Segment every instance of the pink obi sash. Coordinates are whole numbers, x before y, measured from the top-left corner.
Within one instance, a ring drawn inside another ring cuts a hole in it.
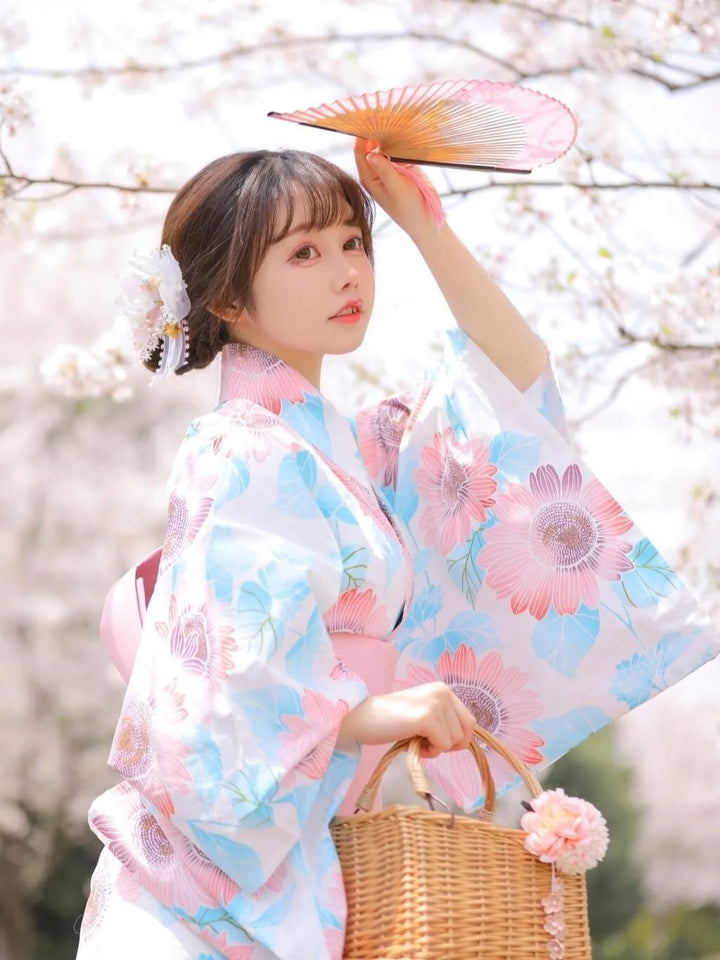
[[[109,591],[102,612],[100,624],[101,639],[116,667],[125,681],[129,680],[137,650],[146,609],[153,592],[159,569],[160,555],[159,549],[126,573]],[[398,652],[392,644],[372,637],[357,634],[333,633],[331,637],[335,654],[354,673],[364,681],[372,696],[392,692]],[[341,815],[353,814],[355,802],[388,745],[363,745],[357,771],[339,811]],[[380,790],[376,806],[380,805]]]
[[[335,654],[345,665],[351,671],[363,680],[368,688],[370,695],[377,695],[392,692],[396,665],[399,654],[397,650],[391,643],[363,635],[343,633],[332,633],[331,638]],[[338,813],[342,815],[351,815],[355,810],[355,803],[382,756],[390,745],[362,745],[360,760],[356,773]],[[376,799],[375,810],[381,806],[381,789]]]

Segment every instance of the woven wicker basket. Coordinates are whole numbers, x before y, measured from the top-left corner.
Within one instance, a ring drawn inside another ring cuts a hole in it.
[[[552,938],[544,927],[548,918],[542,902],[551,892],[552,867],[523,850],[524,832],[491,823],[496,791],[484,750],[473,740],[471,748],[485,783],[485,805],[477,818],[399,804],[370,813],[382,776],[396,755],[407,749],[409,774],[415,792],[432,806],[433,796],[419,759],[420,739],[401,741],[385,753],[358,801],[358,814],[334,818],[331,828],[342,868],[348,906],[344,960],[527,960],[548,960],[553,957]],[[563,960],[589,960],[591,953],[584,875],[563,876],[565,929]],[[534,797],[542,790],[526,766],[489,733],[477,727],[476,737],[504,757],[521,776]]]

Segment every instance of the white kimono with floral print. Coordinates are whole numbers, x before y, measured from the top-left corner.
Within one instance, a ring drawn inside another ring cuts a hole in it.
[[[518,393],[462,331],[451,332],[441,368],[417,389],[346,419],[301,375],[268,353],[235,345],[223,350],[221,405],[191,425],[171,476],[168,529],[160,570],[109,759],[123,781],[93,803],[90,824],[104,843],[81,933],[81,960],[139,957],[250,960],[341,960],[345,917],[343,884],[328,825],[337,812],[351,812],[356,794],[382,749],[337,750],[336,737],[344,715],[371,693],[437,680],[446,681],[483,724],[537,770],[607,723],[717,655],[717,639],[679,579],[565,440],[561,405],[549,367],[525,394]],[[428,764],[431,775],[469,812],[481,802],[479,779],[470,755],[452,752]],[[501,760],[491,759],[498,787],[513,779]]]

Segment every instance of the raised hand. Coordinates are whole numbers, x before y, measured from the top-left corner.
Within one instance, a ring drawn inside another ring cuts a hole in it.
[[[360,181],[365,188],[390,217],[417,242],[429,231],[435,232],[444,221],[441,202],[434,187],[417,166],[394,163],[380,151],[376,143],[370,140],[355,139],[355,158]]]

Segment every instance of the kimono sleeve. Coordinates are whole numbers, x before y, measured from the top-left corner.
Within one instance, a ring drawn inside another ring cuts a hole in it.
[[[526,763],[540,770],[597,730],[699,668],[720,651],[718,633],[671,566],[565,438],[561,406],[549,367],[524,394],[516,389],[462,331],[452,331],[442,365],[431,382],[404,398],[393,398],[355,418],[360,447],[372,479],[384,497],[414,558],[413,599],[392,641],[399,651],[395,684],[404,687],[440,680],[450,685],[483,725]],[[431,775],[466,810],[476,809],[481,800],[476,766],[467,752],[454,752],[428,762]],[[490,757],[497,788],[506,789],[516,778],[504,761]]]
[[[187,440],[171,482],[168,538],[109,762],[140,791],[152,811],[170,821],[247,894],[262,887],[300,839],[309,820],[315,825],[331,821],[356,770],[360,749],[336,750],[339,726],[348,711],[368,696],[364,683],[341,668],[322,618],[339,596],[342,569],[337,542],[307,483],[311,465],[273,432],[241,434],[229,449],[201,432]]]
[[[525,391],[518,391],[483,352],[479,346],[460,327],[445,331],[442,359],[419,385],[383,400],[380,404],[358,410],[350,421],[371,479],[382,492],[391,506],[395,505],[399,463],[406,449],[412,446],[411,434],[416,423],[435,408],[442,418],[444,407],[449,420],[458,425],[463,415],[467,416],[466,429],[484,418],[492,424],[496,419],[498,392],[506,409],[516,407],[534,410],[567,442],[569,436],[563,404],[551,355],[536,379]],[[459,394],[464,394],[464,402],[454,403]]]

